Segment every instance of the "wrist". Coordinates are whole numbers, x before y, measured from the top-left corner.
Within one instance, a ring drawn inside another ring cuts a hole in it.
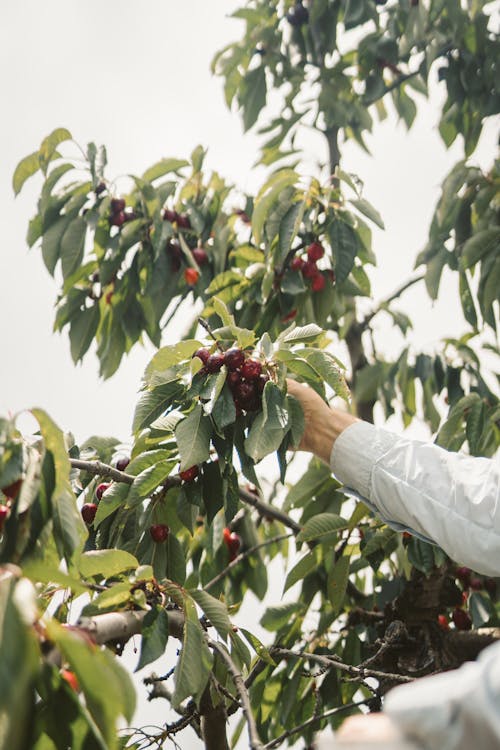
[[[313,435],[313,443],[311,446],[312,451],[316,456],[329,465],[331,453],[336,440],[345,429],[351,425],[360,421],[357,417],[337,409],[329,408],[325,413],[324,417],[315,425]]]

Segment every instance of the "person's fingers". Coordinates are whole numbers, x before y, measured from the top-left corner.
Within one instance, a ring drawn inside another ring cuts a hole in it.
[[[386,715],[381,713],[348,717],[335,734],[335,738],[344,742],[357,742],[366,741],[370,742],[395,741],[401,739],[402,736],[394,722]]]

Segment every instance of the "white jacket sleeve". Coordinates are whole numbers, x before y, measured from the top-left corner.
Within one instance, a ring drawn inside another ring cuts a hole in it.
[[[483,651],[477,661],[464,664],[460,669],[421,679],[409,685],[398,687],[389,692],[385,700],[384,710],[404,733],[407,738],[418,741],[428,750],[492,750],[500,747],[500,643],[496,643]]]
[[[334,443],[330,461],[332,470],[338,479],[359,498],[368,504],[386,523],[399,530],[407,530],[438,545],[453,559],[485,575],[500,576],[500,463],[496,460],[450,452],[434,444],[406,439],[364,422],[357,422],[345,429]]]

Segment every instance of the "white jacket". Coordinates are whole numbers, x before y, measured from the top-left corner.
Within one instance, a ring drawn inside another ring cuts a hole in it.
[[[488,576],[500,576],[500,461],[449,452],[433,444],[406,439],[361,421],[345,429],[333,445],[330,463],[335,476],[393,528],[409,531],[419,537],[438,544],[454,560]],[[384,709],[406,735],[419,741],[430,750],[493,750],[500,747],[500,642],[487,648],[476,662],[467,663],[458,670],[423,679],[409,685],[396,688],[386,698]]]

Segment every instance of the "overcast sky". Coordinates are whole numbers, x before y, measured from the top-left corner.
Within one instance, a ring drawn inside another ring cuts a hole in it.
[[[250,170],[256,159],[258,139],[254,134],[243,135],[239,117],[228,112],[223,101],[221,80],[211,78],[209,67],[214,52],[239,36],[242,22],[227,17],[240,3],[235,0],[144,0],[84,0],[3,0],[0,29],[0,79],[2,108],[0,176],[0,324],[1,328],[0,415],[36,406],[44,407],[64,430],[72,430],[80,441],[92,434],[112,434],[127,442],[141,376],[153,349],[136,347],[111,381],[98,380],[98,363],[93,353],[76,369],[71,362],[67,334],[52,334],[56,286],[44,267],[39,250],[28,251],[25,236],[41,184],[38,178],[31,180],[16,200],[10,183],[16,164],[39,146],[41,139],[56,127],[67,127],[82,146],[91,141],[107,144],[110,176],[143,172],[146,167],[165,156],[186,157],[199,142],[209,148],[207,163],[246,191],[257,188],[261,176]],[[360,174],[365,183],[366,196],[382,214],[388,231],[375,233],[379,268],[372,274],[376,299],[384,297],[411,274],[414,258],[423,245],[442,178],[461,154],[460,143],[446,153],[437,134],[437,107],[427,106],[410,134],[393,118],[377,128],[374,136],[366,138],[374,157],[369,159],[356,145],[343,148],[343,169]],[[463,321],[456,302],[456,281],[444,276],[444,299],[433,307],[423,291],[416,288],[405,296],[401,306],[415,319],[415,347],[433,349],[441,336],[459,333]],[[324,145],[319,138],[303,135],[310,165],[325,159]],[[478,152],[484,166],[492,159],[495,129],[490,126]],[[383,329],[388,354],[396,352],[401,340],[389,329]],[[182,741],[183,750],[192,750]]]

